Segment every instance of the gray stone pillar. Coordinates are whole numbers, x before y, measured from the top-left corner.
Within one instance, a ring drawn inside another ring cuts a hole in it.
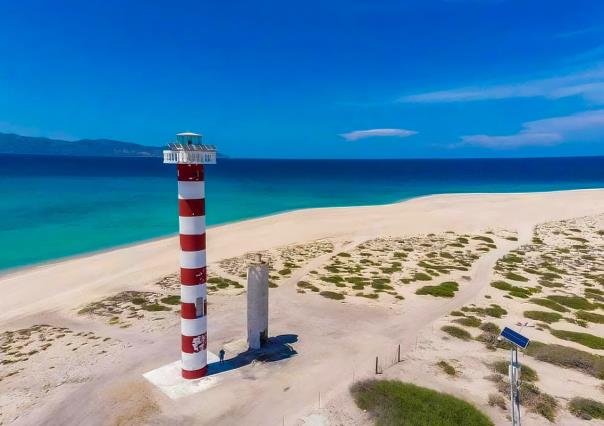
[[[268,304],[269,278],[268,265],[262,261],[261,256],[257,255],[256,263],[250,265],[248,269],[247,286],[247,314],[248,344],[250,349],[258,349],[266,343],[268,338]]]

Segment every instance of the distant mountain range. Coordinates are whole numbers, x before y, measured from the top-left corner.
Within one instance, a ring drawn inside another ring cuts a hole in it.
[[[74,141],[70,141],[37,137],[22,136],[13,134],[0,133],[0,153],[31,155],[83,156],[120,157],[161,157],[164,147],[149,146],[107,139],[85,139]],[[219,157],[226,157],[219,154]]]

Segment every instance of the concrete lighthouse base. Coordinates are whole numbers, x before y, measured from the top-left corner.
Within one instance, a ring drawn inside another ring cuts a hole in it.
[[[193,380],[183,378],[181,372],[182,366],[182,362],[179,360],[142,374],[144,378],[159,389],[163,393],[173,400],[201,392],[211,388],[220,382],[220,374],[216,374]],[[207,356],[208,365],[219,363],[219,359],[217,355],[208,351]]]

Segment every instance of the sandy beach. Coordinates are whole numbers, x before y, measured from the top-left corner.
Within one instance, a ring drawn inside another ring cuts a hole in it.
[[[245,267],[251,253],[262,252],[271,264],[270,335],[281,336],[295,354],[287,359],[253,363],[221,374],[220,383],[207,391],[173,401],[144,380],[141,374],[179,359],[179,315],[169,298],[178,294],[178,240],[173,237],[20,270],[0,276],[0,307],[1,359],[12,361],[0,365],[0,424],[31,425],[103,424],[344,425],[370,424],[367,414],[355,407],[348,390],[353,381],[374,376],[376,355],[380,361],[381,377],[396,378],[447,392],[473,403],[498,424],[507,424],[507,411],[489,404],[488,394],[498,394],[490,363],[507,357],[505,349],[488,349],[482,341],[457,339],[440,330],[451,323],[463,326],[475,339],[482,329],[455,322],[452,311],[501,326],[527,322],[527,334],[542,343],[554,343],[600,355],[604,352],[558,336],[552,329],[604,336],[604,325],[595,322],[584,325],[568,321],[544,326],[524,316],[526,311],[541,309],[528,300],[553,296],[600,294],[584,286],[584,276],[598,276],[602,270],[595,250],[604,250],[604,189],[522,194],[459,194],[428,196],[390,205],[300,210],[216,227],[207,230],[209,276],[215,278],[210,294],[209,350],[215,353],[223,347],[231,359],[245,348]],[[559,402],[555,425],[594,424],[572,416],[564,406],[574,395],[602,400],[602,380],[585,372],[522,356],[541,378],[537,385]],[[564,281],[563,286],[545,285],[543,272],[529,275],[547,260],[536,259],[552,247],[562,247],[566,260],[555,265],[565,270],[549,281]],[[434,286],[445,281],[459,284],[452,298],[415,293],[424,285]],[[524,281],[512,284],[533,290],[501,290],[490,283],[512,279],[521,274]],[[553,424],[539,413],[527,409],[523,416],[526,425]],[[444,359],[459,373],[448,377],[435,364]],[[490,317],[483,310],[498,305],[506,314]],[[586,311],[604,314],[595,297]],[[510,252],[523,268],[509,267]],[[394,362],[401,344],[402,362]],[[158,311],[143,309],[149,305],[162,306]],[[385,280],[376,286],[376,277]],[[524,291],[530,296],[515,297]]]

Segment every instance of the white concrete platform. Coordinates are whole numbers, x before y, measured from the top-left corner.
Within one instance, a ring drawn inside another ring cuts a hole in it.
[[[181,361],[179,360],[142,374],[144,378],[157,387],[166,395],[173,400],[198,393],[209,389],[217,384],[220,380],[219,375],[215,375],[193,380],[186,380],[181,377]],[[219,362],[217,354],[207,351],[207,361],[208,365]]]

